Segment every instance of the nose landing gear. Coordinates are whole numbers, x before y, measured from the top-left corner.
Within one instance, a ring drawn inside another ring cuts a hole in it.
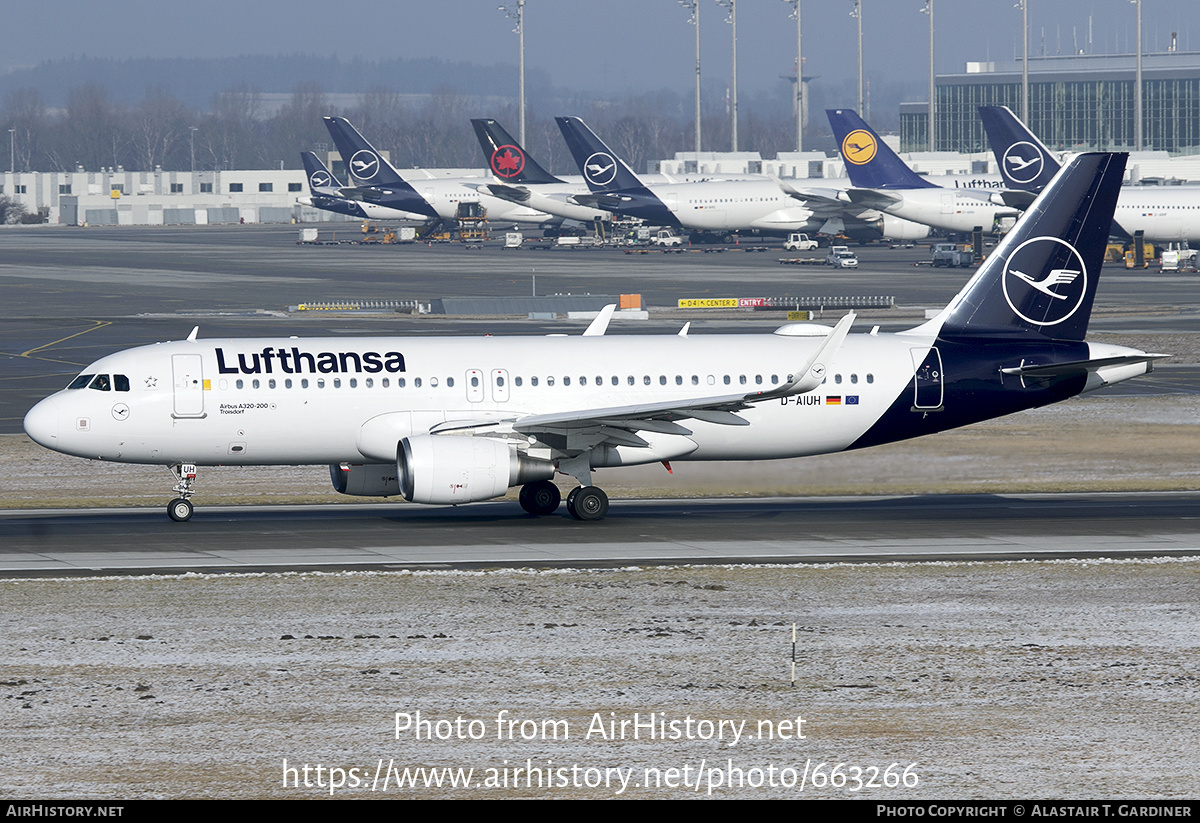
[[[167,513],[171,520],[177,522],[185,522],[190,520],[195,508],[188,498],[195,494],[196,464],[183,463],[168,467],[178,481],[172,490],[180,495],[168,504]]]

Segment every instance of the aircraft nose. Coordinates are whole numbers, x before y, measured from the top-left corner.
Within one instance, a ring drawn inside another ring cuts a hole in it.
[[[24,418],[24,429],[30,438],[46,448],[58,449],[59,411],[57,406],[52,399],[48,398],[42,400],[31,409]]]

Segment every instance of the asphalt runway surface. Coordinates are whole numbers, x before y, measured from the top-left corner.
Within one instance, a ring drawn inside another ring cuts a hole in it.
[[[10,512],[0,515],[0,576],[126,574],[233,571],[615,566],[642,564],[1026,559],[1185,556],[1200,553],[1200,493],[1059,495],[939,495],[895,497],[637,501],[615,500],[609,516],[599,523],[578,523],[564,513],[536,518],[524,514],[514,502],[498,502],[459,507],[364,505],[199,508],[189,524],[170,523],[161,510],[98,510],[74,512]]]

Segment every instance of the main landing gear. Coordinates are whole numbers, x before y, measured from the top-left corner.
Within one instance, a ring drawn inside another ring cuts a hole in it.
[[[185,522],[190,520],[195,508],[188,498],[195,494],[196,465],[184,463],[168,467],[178,481],[172,490],[180,495],[168,504],[167,513],[171,520],[177,522]]]
[[[568,511],[575,519],[583,521],[598,521],[606,515],[609,507],[609,503],[606,493],[600,488],[593,486],[582,486],[574,489],[568,494],[567,503]]]
[[[603,490],[594,486],[580,486],[569,492],[567,498],[567,510],[573,518],[583,521],[594,521],[602,519],[608,511],[609,503],[607,496]],[[561,493],[555,484],[547,479],[524,485],[519,494],[520,505],[527,512],[534,515],[546,515],[557,511],[561,501]]]
[[[566,497],[566,510],[578,521],[597,521],[608,514],[608,495],[604,493],[604,489],[594,486],[580,486],[571,490]],[[551,515],[558,510],[558,504],[562,503],[563,495],[558,490],[558,486],[546,479],[521,486],[521,507],[532,515]]]

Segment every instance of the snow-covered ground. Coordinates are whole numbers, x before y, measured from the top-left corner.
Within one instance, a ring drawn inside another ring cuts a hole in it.
[[[1200,561],[1144,561],[649,568],[609,570],[236,575],[0,581],[0,739],[0,796],[4,798],[301,797],[341,796],[504,797],[725,797],[996,798],[1195,797],[1200,794]],[[396,776],[419,767],[473,769],[470,788],[396,788]],[[791,685],[792,623],[797,624],[796,685]]]

